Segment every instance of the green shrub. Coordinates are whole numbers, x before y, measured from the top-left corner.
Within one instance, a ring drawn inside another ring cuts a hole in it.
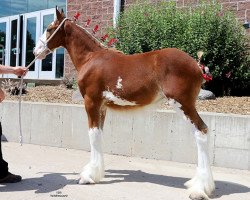
[[[192,57],[197,58],[197,51],[203,50],[204,54],[202,61],[208,67],[213,76],[213,80],[205,86],[217,95],[226,95],[233,94],[241,88],[245,91],[249,91],[249,63],[247,51],[247,43],[244,29],[241,24],[237,21],[232,13],[228,12],[222,12],[220,4],[201,4],[197,7],[191,8],[176,8],[175,2],[165,2],[150,4],[145,2],[131,6],[120,15],[116,29],[112,30],[113,34],[117,37],[119,41],[115,47],[127,54],[139,53],[169,47],[176,47],[190,54]]]

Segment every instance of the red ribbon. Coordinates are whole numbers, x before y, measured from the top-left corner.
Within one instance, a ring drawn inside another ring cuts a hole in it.
[[[100,26],[96,25],[93,30],[94,35],[97,31],[98,31],[99,27]]]
[[[80,15],[80,13],[78,12],[74,15],[74,19],[77,20],[78,20],[78,19]]]
[[[212,75],[209,73],[209,69],[208,68],[201,64],[200,67],[203,73],[202,75],[204,79],[208,82],[212,80]],[[207,70],[205,69],[207,68]]]
[[[105,35],[101,37],[101,41],[103,41],[103,42],[108,38],[108,34],[105,34]]]
[[[85,25],[85,27],[88,27],[90,25],[91,21],[91,19],[88,19]]]
[[[118,41],[116,38],[111,38],[113,39],[110,39],[107,45],[109,48],[111,46]]]
[[[203,74],[203,78],[208,82],[212,80],[212,76],[211,75]]]

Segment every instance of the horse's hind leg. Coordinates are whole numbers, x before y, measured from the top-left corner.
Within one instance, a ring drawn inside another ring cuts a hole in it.
[[[80,175],[79,185],[80,184],[98,183],[104,176],[104,162],[102,148],[102,132],[106,111],[106,109],[102,108],[101,103],[100,101],[93,101],[90,97],[86,96],[84,97],[85,101],[85,105],[86,111],[88,115],[89,127],[89,136],[91,151],[91,155],[90,162],[84,167],[83,171]]]
[[[198,165],[196,175],[189,181],[184,184],[189,188],[190,198],[194,200],[207,199],[209,195],[211,195],[214,189],[214,183],[211,170],[210,168],[208,152],[208,144],[207,127],[198,114],[196,110],[194,105],[190,104],[184,105],[186,104],[181,104],[176,101],[172,99],[170,103],[176,112],[179,114],[187,121],[192,125],[193,132],[195,137],[198,151]]]

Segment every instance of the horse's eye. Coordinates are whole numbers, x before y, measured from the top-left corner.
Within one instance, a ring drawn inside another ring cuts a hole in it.
[[[49,32],[53,29],[51,28],[49,28],[48,27],[47,32]]]

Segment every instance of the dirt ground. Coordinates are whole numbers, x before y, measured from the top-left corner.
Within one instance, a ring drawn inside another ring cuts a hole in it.
[[[222,98],[218,98],[215,100],[197,100],[197,104],[196,106],[198,111],[214,112],[221,113],[229,113],[246,115],[250,115],[250,97],[224,97]],[[59,86],[40,86],[28,88],[28,93],[22,96],[22,101],[43,102],[57,103],[76,104],[82,104],[82,101],[72,101],[72,95],[74,91],[73,89],[68,89],[63,85]],[[6,100],[18,100],[18,96],[11,96],[7,93]],[[165,102],[160,108],[167,109],[172,109]]]

